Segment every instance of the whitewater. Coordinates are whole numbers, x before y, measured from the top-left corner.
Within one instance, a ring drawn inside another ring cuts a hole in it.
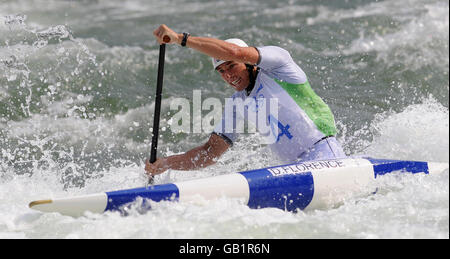
[[[444,239],[449,237],[449,172],[438,175],[386,175],[377,179],[377,193],[367,197],[356,197],[327,209],[293,213],[274,208],[250,209],[237,200],[224,198],[193,203],[160,202],[144,213],[133,206],[125,216],[117,212],[99,214],[87,213],[84,217],[75,218],[53,213],[45,214],[28,209],[28,203],[35,199],[66,197],[145,186],[144,160],[149,158],[158,57],[158,46],[151,33],[162,22],[181,32],[186,30],[193,35],[222,38],[238,37],[255,46],[276,45],[286,48],[307,75],[313,89],[321,96],[334,112],[339,132],[337,136],[349,156],[441,162],[449,162],[449,2],[440,0],[328,1],[303,1],[299,0],[265,1],[236,0],[216,2],[200,1],[76,1],[18,1],[0,1],[0,238],[26,239],[43,238],[81,239],[90,238],[146,238],[155,239],[178,238],[264,238],[393,238],[412,239],[423,238]],[[176,98],[192,99],[193,91],[200,90],[203,98],[229,98],[233,92],[212,69],[210,58],[192,50],[171,45],[167,47],[159,149],[159,156],[178,154],[206,141],[210,135],[206,132],[191,134],[171,132],[171,118],[177,112],[170,109],[170,102]],[[170,171],[154,178],[157,185],[279,165],[256,134],[244,135],[214,166],[191,172]]]

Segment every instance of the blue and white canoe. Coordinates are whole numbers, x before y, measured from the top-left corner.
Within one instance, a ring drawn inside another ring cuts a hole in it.
[[[393,160],[364,158],[349,158],[345,159],[311,161],[247,171],[169,184],[164,184],[95,194],[75,197],[34,201],[29,204],[30,208],[44,212],[57,212],[64,215],[81,216],[86,212],[101,213],[108,211],[121,210],[138,199],[146,201],[148,199],[154,202],[166,201],[189,202],[194,202],[199,199],[209,200],[223,197],[240,199],[251,208],[263,208],[272,207],[288,211],[305,210],[327,208],[341,203],[346,199],[370,194],[374,192],[373,188],[369,188],[376,178],[387,173],[397,172],[434,174],[448,172],[449,164],[414,161]],[[152,202],[147,202],[146,208]]]

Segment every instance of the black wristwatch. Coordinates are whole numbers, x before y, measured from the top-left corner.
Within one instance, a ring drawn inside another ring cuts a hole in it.
[[[183,38],[181,44],[181,46],[186,47],[187,40],[190,35],[189,33],[185,32],[183,34]]]

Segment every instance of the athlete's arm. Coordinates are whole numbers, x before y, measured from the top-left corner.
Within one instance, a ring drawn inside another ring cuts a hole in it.
[[[205,37],[196,37],[190,36],[187,41],[187,47],[192,48],[207,55],[216,59],[239,62],[253,65],[257,63],[259,59],[259,52],[253,47],[240,47],[234,44],[223,41],[218,39]],[[160,44],[164,43],[173,44],[181,44],[183,38],[183,34],[178,34],[165,25],[163,24],[153,32],[154,35]],[[169,36],[170,40],[169,42],[164,42],[163,39],[165,36]]]
[[[151,165],[147,160],[145,168],[146,171],[149,176],[154,175],[160,174],[164,172],[169,169],[178,170],[193,170],[206,167],[215,164],[217,159],[224,153],[227,151],[230,146],[224,139],[216,134],[211,134],[209,140],[203,145],[195,148],[183,154],[166,157],[157,159],[158,160]]]

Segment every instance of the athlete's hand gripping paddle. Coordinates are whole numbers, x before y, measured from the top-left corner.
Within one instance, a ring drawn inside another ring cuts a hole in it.
[[[165,50],[166,44],[160,44],[159,57],[158,69],[157,80],[157,84],[156,93],[155,108],[154,119],[153,123],[152,138],[151,152],[149,162],[154,163],[157,158],[157,149],[159,133],[160,116],[161,108],[162,96],[163,76],[164,72]],[[153,184],[154,180],[154,176],[149,176],[149,184]],[[163,37],[164,42],[170,42],[170,39],[167,35]]]

